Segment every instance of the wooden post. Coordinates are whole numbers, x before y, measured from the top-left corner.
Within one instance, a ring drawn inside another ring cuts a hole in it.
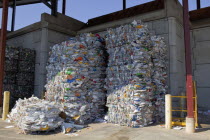
[[[10,96],[10,92],[9,91],[5,91],[4,94],[4,98],[3,107],[3,111],[2,120],[6,120],[7,116],[9,112],[9,104]]]
[[[165,128],[167,129],[171,129],[172,127],[172,98],[170,94],[166,94],[165,97]]]

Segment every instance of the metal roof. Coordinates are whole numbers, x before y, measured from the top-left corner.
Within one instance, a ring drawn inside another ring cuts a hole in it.
[[[18,6],[31,4],[42,3],[42,0],[16,0],[16,5]],[[9,6],[12,6],[13,2],[13,0],[9,0]],[[2,1],[4,0],[0,0],[0,8],[2,8]],[[48,1],[50,0],[46,0]]]

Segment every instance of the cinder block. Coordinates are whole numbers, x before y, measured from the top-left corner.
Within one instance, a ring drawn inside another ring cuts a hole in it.
[[[8,40],[7,39],[7,43],[12,46],[20,47],[23,46],[24,40],[24,35],[19,36]]]
[[[46,64],[48,61],[49,56],[49,52],[40,52],[40,64]]]
[[[181,62],[184,62],[185,60],[185,52],[184,39],[179,36],[177,36],[177,44],[176,42],[177,46],[176,44],[177,52],[177,60]]]
[[[209,75],[210,69],[210,64],[205,64],[201,65],[196,65],[196,69],[194,73],[195,77],[196,82],[197,80],[197,86],[200,87],[210,87],[210,73]]]
[[[210,41],[205,41],[203,42],[197,42],[196,44],[196,48],[192,51],[194,51],[194,57],[196,61],[196,64],[201,64],[210,63],[210,54],[209,56],[210,50]]]
[[[176,33],[179,37],[183,38],[184,36],[184,29],[182,24],[180,24],[176,19]]]
[[[170,51],[169,49],[170,53],[170,57],[169,55],[170,59],[169,58],[170,61],[169,63],[170,67],[170,73],[174,73],[178,72],[177,68],[178,64],[177,57],[178,53],[177,55],[177,50],[176,46],[170,46]]]
[[[171,94],[176,95],[180,95],[181,93],[182,91],[183,93],[183,87],[185,87],[185,78],[184,74],[178,73],[174,73],[169,75],[170,77],[170,82]]]
[[[38,86],[39,84],[40,73],[41,69],[40,68],[40,64],[35,64],[35,81],[34,82],[35,86]]]
[[[168,29],[169,25],[168,27],[168,21],[165,19],[161,19],[163,20],[158,20],[153,22],[153,30],[155,30],[156,34],[160,35],[161,34],[167,34],[168,33]]]
[[[207,28],[202,28],[194,30],[195,40],[198,41],[206,41],[210,40],[210,34],[209,36],[210,32],[210,27],[205,27]]]
[[[47,63],[40,63],[40,67],[39,65],[40,69],[40,74],[45,74],[46,76],[47,72],[46,69]]]
[[[33,34],[33,43],[41,42],[41,30],[36,30],[38,31],[34,31]]]
[[[32,43],[33,45],[33,32],[28,32],[30,33],[24,34],[24,37],[23,48],[27,48],[34,49]]]
[[[170,94],[174,95],[178,95],[179,92],[178,87],[179,89],[179,84],[178,73],[174,74],[170,74],[169,77],[170,75]]]
[[[60,43],[69,39],[70,37],[66,35],[59,33],[55,31],[49,30],[48,32],[49,40],[48,41],[56,44],[59,43]]]
[[[177,32],[176,34],[177,30],[176,23],[176,19],[174,18],[169,18],[168,21],[168,25],[169,31],[168,29],[169,39],[169,45],[171,45],[175,46],[177,42],[176,37],[177,39]]]
[[[37,98],[38,96],[38,94],[39,86],[34,86],[34,94]]]
[[[210,108],[210,99],[209,101],[210,97],[210,88],[197,88],[198,102],[198,107]]]

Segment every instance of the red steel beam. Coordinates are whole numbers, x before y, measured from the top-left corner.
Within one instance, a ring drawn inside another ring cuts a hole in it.
[[[193,88],[192,71],[191,53],[190,40],[190,34],[189,17],[189,11],[188,0],[183,0],[183,16],[184,28],[184,32],[185,50],[185,56],[186,74],[186,84],[187,102],[187,117],[190,118],[194,118],[194,107],[193,92]]]
[[[3,0],[3,4],[2,17],[2,24],[1,28],[0,41],[0,107],[4,106],[3,105],[3,86],[4,70],[5,55],[6,41],[7,30],[8,14],[8,8],[9,0]]]

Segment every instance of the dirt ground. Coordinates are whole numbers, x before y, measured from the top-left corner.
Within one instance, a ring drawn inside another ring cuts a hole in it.
[[[14,125],[1,120],[0,123],[0,140],[61,140],[59,139],[66,140],[119,140],[210,140],[210,125],[200,125],[204,128],[198,129],[196,130],[197,132],[193,134],[186,134],[184,129],[180,130],[167,130],[164,128],[160,127],[160,125],[152,126],[141,128],[132,128],[110,124],[104,123],[90,124],[88,128],[82,129],[81,132],[77,132],[78,136],[71,136],[60,133],[62,132],[41,133],[43,134],[34,135],[30,135],[18,134],[20,131],[16,128],[5,128],[5,127]]]

